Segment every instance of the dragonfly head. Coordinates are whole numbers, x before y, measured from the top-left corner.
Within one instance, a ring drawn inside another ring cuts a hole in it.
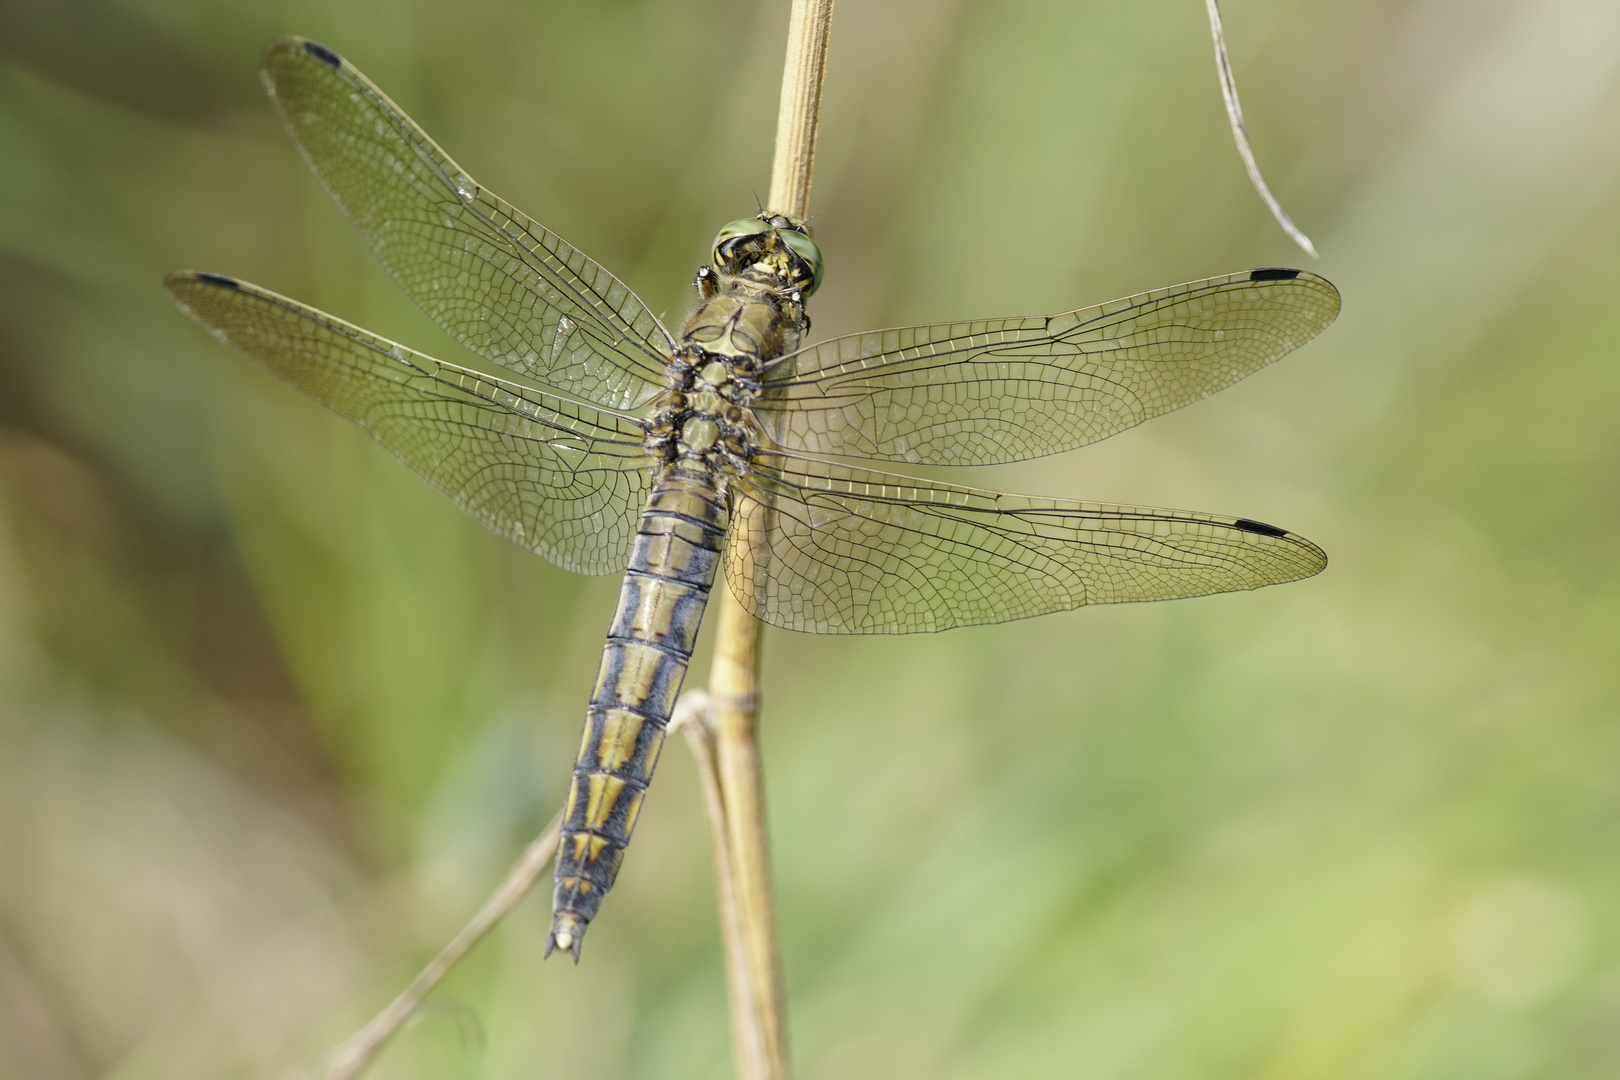
[[[807,233],[804,223],[780,215],[763,212],[756,217],[732,221],[718,232],[714,245],[713,261],[720,271],[735,275],[751,268],[759,268],[779,279],[785,288],[798,289],[808,296],[818,288],[823,275],[823,260],[819,248]]]

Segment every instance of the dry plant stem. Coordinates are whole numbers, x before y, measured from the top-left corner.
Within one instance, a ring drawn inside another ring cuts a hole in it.
[[[1296,227],[1267,186],[1253,153],[1238,98],[1233,74],[1224,38],[1224,33],[1217,0],[1206,0],[1214,47],[1216,64],[1223,97],[1237,146],[1251,182],[1285,232],[1306,252],[1313,258],[1319,257],[1310,239]]]
[[[768,209],[801,220],[809,217],[809,198],[834,0],[793,0],[791,12]]]
[[[725,844],[716,843],[716,863],[739,1080],[787,1080],[789,1074],[786,1050],[784,992],[774,925],[757,730],[761,626],[724,587],[715,591],[718,625],[709,687],[718,788],[711,804],[711,828],[717,813],[723,816]],[[800,220],[809,217],[809,196],[833,5],[832,0],[793,0],[791,11],[768,210]],[[741,533],[733,533],[731,543],[740,543]]]
[[[766,1060],[766,1050],[759,1040],[761,1028],[751,1020],[757,1007],[753,993],[754,982],[744,967],[746,957],[742,948],[731,948],[729,943],[741,941],[743,936],[734,884],[736,875],[731,863],[727,812],[721,783],[712,698],[705,690],[695,689],[681,695],[669,730],[683,732],[696,762],[703,792],[717,883],[718,908],[726,950],[727,978],[733,1005],[732,1031],[735,1057],[738,1062]]]
[[[758,670],[761,625],[725,590],[716,590],[723,596],[710,681],[711,709],[721,811],[724,816],[725,850],[716,854],[716,869],[722,906],[721,924],[731,985],[733,1035],[739,1080],[786,1080],[785,1008],[774,922],[757,732]],[[727,893],[735,908],[735,918],[726,918]]]
[[[415,1012],[425,997],[459,960],[520,901],[557,853],[560,814],[526,849],[503,882],[467,924],[389,1005],[354,1035],[322,1057],[310,1074],[328,1080],[351,1080],[370,1063],[383,1046]]]

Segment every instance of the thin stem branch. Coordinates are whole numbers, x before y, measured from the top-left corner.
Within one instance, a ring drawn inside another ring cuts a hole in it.
[[[733,1051],[737,1062],[765,1060],[767,1052],[759,1037],[760,1027],[753,1019],[758,1006],[753,993],[754,980],[744,966],[746,958],[743,949],[729,947],[744,938],[735,888],[736,877],[732,862],[727,808],[721,780],[713,702],[706,690],[692,689],[680,696],[669,730],[683,732],[696,763],[703,792],[717,884],[717,899],[726,959],[728,986],[731,994]]]
[[[1206,0],[1207,9],[1214,46],[1216,64],[1223,97],[1236,144],[1252,184],[1262,198],[1281,227],[1301,248],[1313,258],[1319,257],[1311,241],[1290,219],[1270,190],[1261,173],[1252,149],[1240,105],[1227,49],[1217,0]]]
[[[328,1080],[350,1080],[366,1067],[387,1042],[416,1011],[425,997],[460,959],[521,901],[541,873],[550,865],[557,851],[560,814],[531,842],[501,884],[466,925],[393,1001],[353,1036],[324,1055],[309,1074]]]

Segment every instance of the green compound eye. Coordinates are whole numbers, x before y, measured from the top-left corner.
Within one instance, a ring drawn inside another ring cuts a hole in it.
[[[770,231],[756,218],[749,218],[735,220],[722,227],[717,235],[713,246],[716,252],[716,261],[721,261],[718,253],[721,246],[730,241],[743,237],[761,234]]]
[[[790,229],[781,229],[778,233],[792,251],[806,264],[811,274],[810,286],[805,290],[806,295],[813,294],[820,285],[823,274],[823,257],[817,244],[805,233]]]
[[[765,237],[775,233],[810,273],[810,282],[805,291],[806,295],[813,293],[821,283],[823,271],[823,259],[819,248],[807,234],[792,226],[789,219],[777,216],[767,223],[757,217],[736,220],[726,225],[718,232],[714,244],[714,260],[717,266],[724,267],[736,255],[723,250],[728,244],[755,237]]]

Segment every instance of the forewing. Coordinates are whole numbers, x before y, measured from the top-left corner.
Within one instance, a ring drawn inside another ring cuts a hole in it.
[[[181,271],[166,278],[166,285],[185,312],[285,382],[358,424],[421,476],[494,531],[567,570],[587,574],[620,573],[626,563],[649,481],[639,426],[629,418],[573,403],[423,355],[310,307],[229,277]]]
[[[726,562],[728,582],[741,603],[763,621],[782,628],[819,633],[907,633],[1013,620],[1090,604],[1171,599],[1253,588],[1309,577],[1326,567],[1326,554],[1304,538],[1260,522],[1182,511],[1022,497],[934,483],[775,453],[762,453],[733,484],[733,524]]]
[[[674,341],[647,307],[617,277],[473,180],[376,86],[339,55],[303,38],[274,41],[263,56],[263,79],[292,136],[313,170],[402,287],[449,334],[488,360],[609,408],[634,408],[659,389]]]
[[[823,341],[784,360],[769,374],[760,419],[775,444],[792,451],[938,465],[985,464],[1023,460],[1091,443],[1223,389],[1307,342],[1334,320],[1341,303],[1332,283],[1309,272],[1275,269],[1237,273],[1176,286],[1058,315],[932,325],[868,332]]]

